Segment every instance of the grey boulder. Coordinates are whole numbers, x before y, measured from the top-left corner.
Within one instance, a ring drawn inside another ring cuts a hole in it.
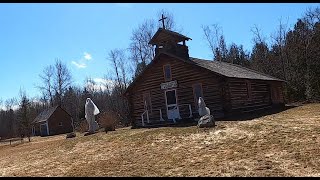
[[[214,119],[212,115],[205,115],[203,116],[199,119],[197,127],[199,128],[210,127],[214,127],[215,125]]]

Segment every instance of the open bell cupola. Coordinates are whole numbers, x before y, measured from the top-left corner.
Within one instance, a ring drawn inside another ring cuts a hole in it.
[[[169,30],[165,29],[164,22],[165,17],[164,19],[163,15],[162,17],[163,18],[158,21],[162,21],[163,27],[164,28],[159,28],[152,38],[149,42],[149,44],[157,46],[155,48],[155,55],[160,54],[158,53],[164,52],[169,53],[188,60],[189,59],[188,46],[186,46],[186,41],[191,40],[193,40],[192,39],[176,32]]]

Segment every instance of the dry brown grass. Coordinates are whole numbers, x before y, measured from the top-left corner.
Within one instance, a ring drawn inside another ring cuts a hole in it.
[[[99,115],[98,122],[101,126],[101,127],[106,129],[108,131],[114,130],[118,121],[117,122],[117,118],[115,114],[116,113],[111,112],[107,111],[109,112],[104,112],[100,114]]]
[[[83,133],[87,131],[88,131],[88,126],[89,128],[87,121],[85,119],[81,119],[81,120],[78,125],[75,126],[75,131],[78,132]]]
[[[215,128],[197,130],[196,126],[190,127],[172,127],[149,129],[131,129],[125,128],[114,131],[107,134],[102,132],[87,137],[77,133],[77,137],[70,139],[65,139],[65,135],[49,137],[39,137],[33,138],[31,143],[16,144],[12,146],[6,145],[0,145],[0,175],[5,176],[320,176],[320,136],[320,104],[310,104],[294,108],[275,114],[266,116],[249,121],[229,122],[220,121]]]

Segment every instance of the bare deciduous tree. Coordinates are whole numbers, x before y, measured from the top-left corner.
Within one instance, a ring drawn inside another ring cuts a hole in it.
[[[213,24],[210,29],[210,26],[206,26],[202,25],[202,29],[204,33],[204,36],[213,55],[215,60],[222,61],[224,57],[225,59],[226,54],[227,54],[225,41],[224,38],[223,34],[222,29],[218,24]]]
[[[111,94],[112,90],[114,86],[114,84],[111,77],[110,78],[110,74],[112,74],[112,72],[109,72],[107,76],[106,74],[103,78],[104,82],[101,84],[105,87],[105,91],[104,91],[109,97]]]
[[[314,95],[314,93],[312,88],[311,86],[312,82],[311,62],[310,53],[309,55],[311,41],[315,33],[314,29],[316,24],[319,23],[320,15],[320,11],[319,7],[314,8],[316,9],[309,8],[302,19],[303,21],[307,26],[307,28],[305,32],[304,44],[305,44],[305,51],[306,71],[305,77],[306,85],[306,92],[305,92],[307,101],[308,100],[311,100]]]
[[[176,30],[176,25],[174,19],[173,14],[166,10],[162,9],[157,14],[157,18],[156,20],[152,19],[148,19],[143,22],[144,23],[139,24],[137,28],[133,30],[131,38],[131,42],[128,49],[130,50],[130,58],[135,64],[136,68],[135,72],[135,76],[137,76],[146,66],[148,64],[151,62],[155,55],[155,50],[152,45],[149,44],[149,42],[152,38],[156,31],[159,26],[161,27],[162,27],[161,22],[159,22],[159,18],[160,18],[162,14],[166,16],[165,23],[165,28],[169,30]],[[157,25],[158,23],[160,25],[158,26]]]
[[[127,72],[129,71],[129,69],[127,65],[128,65],[128,62],[124,60],[126,59],[126,58],[122,51],[120,55],[119,60],[118,62],[121,75],[121,79],[123,80],[121,80],[123,84],[123,87],[124,89],[127,88],[127,87],[129,83]]]
[[[64,96],[64,99],[65,109],[72,117],[73,123],[73,127],[75,127],[79,121],[80,120],[79,116],[80,112],[80,109],[82,109],[82,105],[80,103],[80,89],[76,87],[69,87]]]
[[[109,59],[112,64],[116,77],[115,78],[118,86],[123,90],[127,87],[128,83],[128,77],[127,73],[129,70],[127,69],[129,69],[127,65],[128,65],[126,59],[125,51],[122,49],[114,49],[109,52]]]
[[[253,37],[253,42],[256,44],[264,43],[266,38],[262,35],[260,27],[259,29],[258,27],[255,23],[254,27],[251,28],[251,32],[252,32],[254,36]]]
[[[114,84],[110,98],[110,100],[113,105],[112,109],[115,112],[122,122],[127,122],[129,114],[128,102],[127,101],[123,96],[123,94],[128,84],[128,79],[127,73],[128,71],[126,58],[125,51],[121,49],[114,49],[109,52],[108,57],[112,65],[115,76],[114,78],[115,80],[115,84]]]
[[[26,91],[20,89],[20,100],[18,113],[19,125],[19,131],[23,137],[26,136],[28,137],[30,143],[31,129],[31,123],[32,121],[30,117],[30,101],[26,94]]]
[[[268,57],[269,55],[269,49],[265,39],[266,39],[262,34],[261,30],[256,26],[258,25],[253,25],[255,26],[251,28],[251,32],[254,34],[253,39],[254,45],[251,54],[251,58],[252,66],[250,66],[254,69],[264,73],[270,74],[270,66]]]
[[[70,72],[67,67],[61,60],[57,59],[56,60],[55,64],[54,79],[54,86],[55,95],[57,99],[59,105],[62,105],[62,98],[64,94],[70,85],[71,85],[72,79]]]
[[[279,52],[279,60],[281,64],[282,68],[282,76],[285,81],[286,79],[286,66],[285,57],[284,57],[286,53],[285,46],[286,40],[286,36],[288,32],[287,23],[284,24],[282,21],[282,17],[279,21],[279,25],[277,31],[276,30],[275,34],[271,35],[271,37],[274,41],[274,45],[278,48]],[[287,21],[288,23],[288,18]]]
[[[9,98],[11,99],[7,99],[5,102],[5,104],[6,110],[14,109],[13,108],[16,104],[17,106],[17,99],[15,98]]]
[[[93,94],[94,92],[98,90],[97,88],[96,90],[96,87],[97,83],[90,77],[86,77],[85,82],[85,86],[86,90],[90,93],[88,94]]]
[[[308,8],[304,16],[304,19],[307,24],[312,27],[318,22],[320,22],[320,8],[318,7],[317,7],[313,9],[312,8]]]
[[[145,22],[139,25],[137,29],[134,29],[131,38],[131,42],[129,48],[129,49],[131,53],[131,57],[130,57],[136,64],[136,65],[140,63],[148,64],[153,58],[155,54],[154,48],[150,45],[148,44],[152,37],[155,31],[155,24],[153,20],[146,20]]]
[[[40,74],[39,76],[43,84],[41,85],[43,86],[35,86],[42,92],[44,101],[50,100],[49,101],[50,106],[53,106],[53,97],[54,93],[53,84],[54,76],[53,78],[54,72],[54,66],[50,65],[43,70],[43,74]]]
[[[57,59],[56,59],[55,63],[56,64],[47,66],[39,76],[42,82],[42,85],[35,86],[42,92],[42,98],[44,102],[49,101],[50,106],[54,106],[55,104],[62,105],[63,97],[64,94],[72,82],[72,78],[70,72],[67,67],[61,60]]]
[[[111,50],[109,54],[109,58],[111,62],[114,69],[114,71],[116,75],[116,77],[117,84],[120,88],[122,84],[122,82],[120,76],[119,63],[119,59],[121,55],[120,56],[121,51],[118,49],[114,49],[116,50]]]

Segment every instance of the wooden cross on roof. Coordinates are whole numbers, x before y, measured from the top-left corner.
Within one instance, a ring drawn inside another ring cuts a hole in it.
[[[162,21],[163,29],[165,29],[165,27],[164,20],[168,18],[163,16],[165,15],[162,14],[162,18],[158,21]]]

